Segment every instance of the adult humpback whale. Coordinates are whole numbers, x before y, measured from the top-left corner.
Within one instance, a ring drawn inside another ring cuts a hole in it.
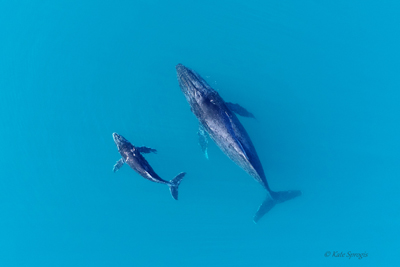
[[[271,190],[268,184],[261,164],[255,149],[249,136],[235,114],[247,117],[254,117],[251,113],[237,104],[226,102],[219,96],[219,94],[208,85],[203,78],[194,71],[178,63],[176,67],[179,84],[181,89],[190,105],[192,111],[200,122],[199,136],[202,149],[207,157],[206,137],[204,132],[207,132],[210,137],[229,158],[242,168],[263,186],[267,192],[266,198],[260,206],[253,219],[255,223],[264,215],[277,204],[291,199],[301,195],[301,191],[296,190],[275,192]]]
[[[173,179],[169,181],[164,180],[158,176],[146,160],[142,155],[142,153],[149,153],[151,152],[156,153],[156,150],[151,148],[145,147],[137,147],[133,146],[130,142],[120,135],[116,133],[113,133],[113,137],[114,141],[117,146],[118,150],[122,157],[114,166],[113,171],[116,172],[122,167],[124,163],[127,163],[131,168],[137,172],[143,177],[149,180],[157,183],[166,184],[169,186],[172,197],[176,200],[178,200],[178,188],[181,181],[185,174],[184,172],[180,173]]]

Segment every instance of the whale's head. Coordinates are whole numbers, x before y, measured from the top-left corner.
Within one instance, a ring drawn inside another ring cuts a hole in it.
[[[206,82],[203,78],[194,71],[188,68],[181,64],[177,64],[176,68],[178,80],[180,87],[190,105],[192,106],[196,104],[200,104],[206,98],[211,94],[217,94]]]
[[[127,140],[122,136],[114,132],[112,135],[115,143],[116,144],[119,151],[125,146],[129,144],[130,144],[128,140]]]

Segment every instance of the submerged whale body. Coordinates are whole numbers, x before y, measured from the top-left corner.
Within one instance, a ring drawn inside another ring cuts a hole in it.
[[[119,152],[122,157],[114,166],[113,171],[116,172],[126,163],[134,170],[138,173],[143,177],[149,180],[154,182],[168,185],[172,196],[176,200],[178,200],[178,189],[179,185],[185,174],[184,172],[180,173],[173,179],[169,181],[164,180],[156,174],[150,165],[143,156],[142,154],[151,152],[156,153],[156,150],[151,148],[145,147],[135,147],[127,140],[122,136],[116,133],[113,133],[113,137],[114,141],[117,146]]]
[[[201,76],[194,71],[178,63],[176,68],[179,84],[190,106],[192,111],[199,121],[199,142],[204,154],[207,158],[207,138],[206,133],[229,158],[243,169],[249,174],[265,188],[267,192],[266,198],[260,206],[253,219],[255,223],[277,204],[291,199],[301,195],[301,191],[297,190],[275,192],[271,190],[267,182],[264,171],[251,139],[235,114],[254,118],[254,115],[249,112],[244,108],[237,104],[225,102],[215,90],[211,88]]]

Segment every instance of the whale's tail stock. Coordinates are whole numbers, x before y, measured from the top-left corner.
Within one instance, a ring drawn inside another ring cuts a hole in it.
[[[254,223],[256,223],[267,213],[277,204],[281,203],[299,196],[301,195],[301,191],[299,190],[290,190],[288,191],[278,191],[280,192],[269,191],[266,198],[262,204],[259,207],[253,219]]]

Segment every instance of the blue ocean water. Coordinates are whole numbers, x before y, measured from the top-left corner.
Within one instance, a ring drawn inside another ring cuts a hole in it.
[[[0,210],[0,265],[5,266],[399,266],[399,237],[400,79],[399,1],[393,1],[239,1],[46,1],[1,1],[0,6],[0,147],[1,151]],[[241,104],[256,116],[257,120],[240,118],[252,139],[264,167],[270,186],[275,190],[299,189],[304,193],[301,197],[276,206],[256,225],[251,219],[265,196],[263,188],[224,155],[215,144],[210,143],[209,160],[204,159],[197,141],[198,124],[178,86],[175,69],[179,62],[195,70],[227,101]],[[179,202],[172,199],[166,186],[148,182],[125,165],[117,174],[111,171],[119,155],[112,138],[112,132],[118,132],[134,144],[157,148],[158,154],[145,156],[158,174],[168,180],[183,171],[188,172],[180,187]],[[360,259],[347,257],[349,252],[367,255]]]

